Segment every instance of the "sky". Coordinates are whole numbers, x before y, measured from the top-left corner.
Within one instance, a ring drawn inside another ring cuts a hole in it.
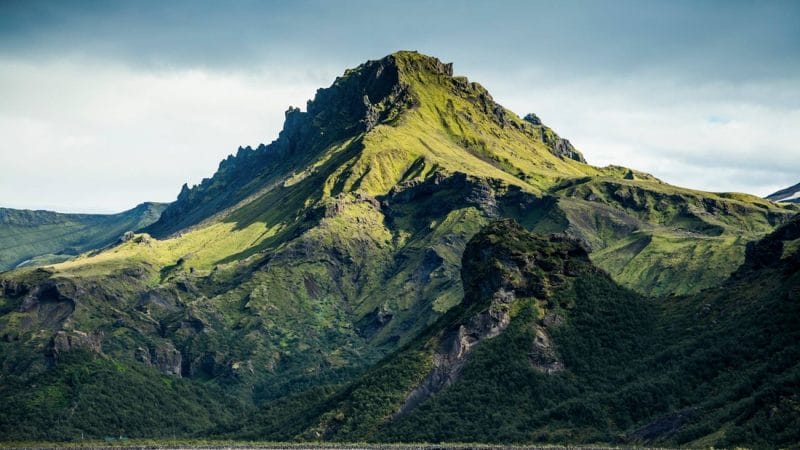
[[[1,0],[0,5],[0,206],[73,212],[119,212],[144,201],[173,201],[184,182],[192,185],[213,174],[221,160],[241,146],[272,142],[281,128],[285,110],[291,105],[303,107],[318,88],[330,85],[345,69],[399,50],[417,50],[454,64],[454,71],[484,85],[499,103],[521,115],[532,112],[582,151],[592,165],[618,164],[649,172],[670,183],[701,190],[746,192],[762,196],[800,181],[800,1],[484,1],[310,1],[75,1]]]

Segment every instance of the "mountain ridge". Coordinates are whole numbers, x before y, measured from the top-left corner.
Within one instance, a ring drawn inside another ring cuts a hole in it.
[[[434,79],[431,84],[440,84],[443,79],[448,81],[448,88],[474,97],[474,101],[499,124],[520,129],[528,127],[530,132],[536,131],[551,153],[558,158],[564,156],[584,162],[582,155],[565,140],[559,137],[532,115],[523,121],[497,104],[483,87],[476,83],[471,83],[464,77],[453,77],[452,64],[445,64],[437,59],[413,52],[401,51],[378,60],[373,60],[347,71],[328,88],[318,90],[314,99],[308,101],[305,112],[292,106],[287,110],[285,123],[277,139],[268,145],[261,144],[257,148],[245,147],[221,162],[217,174],[191,189],[184,185],[175,203],[170,206],[161,220],[145,230],[156,236],[163,236],[166,230],[173,233],[178,230],[165,224],[175,215],[193,215],[187,209],[197,208],[197,203],[209,201],[208,193],[214,189],[215,179],[227,189],[233,186],[244,191],[233,199],[211,200],[212,205],[232,206],[254,192],[250,173],[275,171],[270,178],[260,180],[262,184],[281,175],[285,177],[294,170],[305,155],[312,154],[344,138],[348,134],[355,136],[348,139],[357,146],[363,145],[358,136],[371,131],[377,126],[400,120],[400,115],[424,102],[412,87],[424,74]],[[389,189],[381,189],[368,194],[384,193]],[[340,188],[330,187],[334,196]],[[248,183],[237,181],[232,178],[246,179]],[[280,162],[287,167],[275,167]],[[283,156],[286,161],[275,161]],[[337,184],[334,179],[327,184]],[[410,163],[405,170],[413,168]]]
[[[42,264],[59,262],[84,252],[111,244],[121,237],[124,232],[138,230],[156,221],[166,204],[145,202],[123,212],[112,214],[59,213],[54,211],[0,208],[0,271],[13,268],[22,263]]]
[[[765,197],[766,199],[777,202],[783,202],[800,203],[800,182],[799,184],[782,189],[771,194]]]
[[[501,219],[514,219],[526,230],[552,237],[531,237],[509,224],[507,232],[531,243],[529,255],[541,254],[555,268],[580,259],[595,279],[599,288],[633,308],[655,304],[655,300],[694,295],[723,284],[745,261],[748,245],[792,220],[798,209],[742,194],[708,193],[672,186],[631,168],[588,166],[578,152],[531,114],[524,119],[496,104],[480,85],[452,75],[452,66],[418,53],[400,52],[349,70],[311,100],[306,112],[291,107],[283,130],[272,144],[241,150],[222,161],[216,173],[193,188],[185,187],[156,223],[112,246],[46,267],[17,269],[0,275],[0,399],[14,405],[15,414],[1,419],[0,436],[8,439],[24,435],[52,439],[113,435],[152,436],[221,434],[275,436],[285,439],[337,435],[338,413],[329,407],[357,388],[360,377],[427,336],[432,326],[467,311],[474,286],[463,283],[464,251],[482,230]],[[395,365],[409,384],[430,372],[416,362],[444,352],[412,355]],[[383,414],[347,421],[378,439]],[[543,301],[570,276],[563,273],[529,294]],[[444,399],[458,381],[445,386],[436,380],[458,372],[443,368],[429,382]],[[275,431],[243,420],[254,411],[287,429]],[[535,356],[540,368],[559,371],[559,362],[544,350]],[[403,400],[408,391],[375,389],[365,396],[394,396],[391,405]],[[573,352],[572,366],[596,364],[590,353]],[[399,421],[413,421],[418,408],[407,407]],[[581,246],[576,254],[563,258],[562,246]],[[600,323],[582,322],[588,331],[606,332]],[[603,430],[594,432],[599,440],[613,439]],[[494,324],[491,314],[478,322]]]

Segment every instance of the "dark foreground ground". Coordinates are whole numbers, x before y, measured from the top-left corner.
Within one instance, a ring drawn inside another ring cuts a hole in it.
[[[632,448],[630,447],[574,446],[533,446],[470,444],[363,444],[359,443],[349,444],[280,443],[191,443],[116,441],[115,442],[23,443],[0,443],[0,448],[32,449],[75,448],[105,450],[132,449],[151,450],[225,450],[229,449],[242,450],[336,450],[376,450],[380,449],[391,450],[461,450],[482,449],[542,450],[579,449],[586,450],[620,448]]]

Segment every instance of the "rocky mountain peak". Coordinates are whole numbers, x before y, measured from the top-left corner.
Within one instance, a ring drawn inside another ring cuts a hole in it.
[[[518,297],[531,296],[547,300],[554,288],[562,285],[567,278],[576,276],[584,270],[589,270],[588,255],[580,243],[564,235],[542,236],[527,232],[516,221],[505,219],[490,224],[471,239],[464,252],[462,263],[462,279],[466,295],[465,304],[496,300],[499,295],[512,295]]]

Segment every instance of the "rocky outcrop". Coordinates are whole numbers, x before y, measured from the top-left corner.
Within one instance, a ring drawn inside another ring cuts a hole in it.
[[[536,326],[535,339],[529,356],[529,360],[534,369],[542,373],[549,374],[557,373],[563,371],[565,367],[563,362],[560,359],[556,351],[555,346],[546,328],[542,326]]]
[[[181,377],[182,373],[182,354],[169,342],[165,342],[153,348],[138,347],[135,351],[134,355],[136,360],[148,366],[154,367],[164,374],[171,376]]]
[[[38,326],[55,330],[59,329],[64,322],[71,316],[75,309],[76,303],[74,299],[74,287],[52,281],[47,281],[42,284],[35,287],[24,297],[18,311],[27,314]]]
[[[6,279],[2,279],[0,282],[0,296],[11,298],[15,298],[28,293],[29,288],[26,284],[13,280]]]
[[[49,354],[57,359],[59,355],[73,351],[82,350],[97,354],[102,353],[101,345],[104,333],[100,332],[87,333],[75,330],[76,331],[60,331],[52,338],[49,350]]]
[[[165,374],[180,377],[182,372],[182,355],[170,342],[154,349],[152,353],[153,358],[152,361],[153,365],[161,372]]]
[[[540,126],[542,125],[542,121],[541,120],[537,115],[533,113],[528,113],[530,114],[525,115],[523,119],[525,121],[531,124],[536,126]]]
[[[450,174],[436,172],[423,180],[416,179],[401,183],[390,190],[388,194],[380,198],[382,206],[386,214],[391,216],[391,210],[394,205],[410,203],[431,196],[435,193],[445,190],[451,190],[458,193],[453,199],[453,204],[446,206],[451,209],[467,206],[473,206],[484,212],[490,217],[496,217],[500,214],[496,194],[498,186],[496,180],[488,180],[483,178],[470,176],[461,172]]]
[[[586,162],[582,154],[566,139],[562,138],[558,138],[553,144],[550,148],[552,153],[557,156],[563,159],[571,159],[579,162],[586,163]]]
[[[462,259],[462,276],[465,294],[464,304],[480,303],[493,296],[498,290],[513,291],[517,297],[534,297],[545,300],[551,297],[554,289],[564,284],[566,278],[577,275],[583,270],[595,270],[590,267],[588,254],[579,242],[564,234],[545,237],[526,232],[522,227],[512,220],[501,220],[488,225],[470,241]]]
[[[786,255],[785,247],[787,243],[800,239],[800,214],[793,217],[790,221],[759,241],[749,242],[746,249],[745,263],[733,275],[737,277],[742,277],[753,271],[771,267],[784,266],[785,272],[794,272],[800,270],[800,250]]]
[[[410,411],[432,395],[447,387],[458,379],[468,355],[475,347],[485,340],[495,337],[505,330],[510,322],[508,307],[514,299],[514,293],[500,289],[495,294],[489,309],[471,318],[467,321],[445,331],[441,337],[438,348],[433,356],[433,368],[420,384],[413,389],[393,417],[398,418]]]
[[[493,222],[471,240],[464,253],[462,264],[462,279],[466,295],[460,307],[469,310],[477,307],[479,312],[447,328],[438,335],[438,345],[432,357],[432,368],[419,384],[411,390],[392,418],[403,416],[430,397],[458,380],[470,353],[483,342],[500,335],[511,322],[510,308],[518,297],[532,297],[547,301],[555,289],[564,285],[567,277],[574,277],[591,268],[586,251],[575,241],[563,235],[544,237],[528,233],[515,222],[508,220]],[[553,374],[564,370],[564,365],[558,355],[548,331],[560,325],[564,320],[559,314],[551,313],[544,316],[536,325],[536,331],[529,358],[534,369],[546,374]]]
[[[370,338],[387,325],[394,318],[394,313],[384,304],[376,308],[372,311],[361,318],[356,324],[359,335],[366,338]]]
[[[380,202],[373,197],[359,192],[352,195],[340,194],[320,208],[322,209],[322,214],[316,211],[309,211],[307,220],[318,220],[319,216],[326,218],[333,218],[338,216],[344,212],[349,204],[365,203],[377,210],[380,210],[381,206]]]

